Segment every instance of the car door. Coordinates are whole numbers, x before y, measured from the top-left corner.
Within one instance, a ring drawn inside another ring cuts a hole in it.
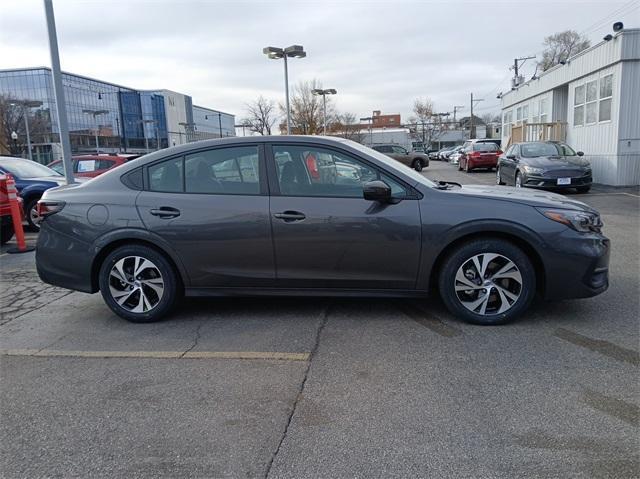
[[[406,165],[410,165],[410,160],[408,151],[402,147],[394,145],[390,147],[393,149],[391,156],[398,161]]]
[[[415,288],[421,249],[421,228],[418,195],[410,186],[378,169],[365,160],[338,149],[298,144],[280,144],[274,143],[268,159],[269,182],[271,193],[270,207],[276,267],[277,284],[282,287],[299,288],[410,289]],[[392,205],[363,200],[363,183],[380,178],[389,184],[396,199]],[[340,178],[340,170],[345,170],[347,165],[358,174]]]
[[[518,161],[519,151],[519,145],[512,145],[507,151],[504,155],[500,168],[501,173],[501,177],[504,182],[509,185],[515,184],[515,174]],[[508,156],[513,156],[513,158],[508,158]]]
[[[193,287],[227,287],[272,286],[275,277],[273,249],[266,178],[262,145],[241,145],[205,149],[152,164],[146,167],[146,188],[137,198],[137,209],[146,227],[161,236],[173,246],[187,270]]]

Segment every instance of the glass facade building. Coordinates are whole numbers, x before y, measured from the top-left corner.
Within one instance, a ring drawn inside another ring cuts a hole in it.
[[[187,141],[219,136],[218,111],[192,106],[191,96],[177,94],[184,101],[176,106],[174,97],[168,98],[165,91],[140,91],[115,84],[63,72],[62,79],[65,93],[72,151],[74,154],[93,153],[97,150],[102,153],[142,153],[169,146],[169,132],[181,130],[182,126],[169,124],[179,116],[167,114],[166,108],[181,109],[181,115],[195,125],[194,132],[202,131],[202,137],[195,135]],[[47,68],[31,68],[27,69],[0,70],[0,104],[5,108],[22,108],[28,120],[33,159],[45,164],[61,157],[61,151],[56,107],[52,83],[51,70]],[[234,115],[222,113],[223,136],[235,136]],[[22,123],[12,126],[26,146],[26,129]],[[5,144],[11,141],[6,137]],[[210,113],[213,117],[205,119]],[[28,156],[24,150],[22,156]]]

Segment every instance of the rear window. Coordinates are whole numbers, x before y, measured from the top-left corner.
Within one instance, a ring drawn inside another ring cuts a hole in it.
[[[486,152],[491,152],[498,151],[498,148],[496,144],[492,143],[477,143],[473,145],[473,151]]]

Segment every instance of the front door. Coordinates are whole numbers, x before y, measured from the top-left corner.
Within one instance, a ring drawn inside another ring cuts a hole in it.
[[[421,249],[421,230],[419,204],[412,189],[400,180],[385,174],[365,161],[340,150],[310,146],[275,144],[269,162],[269,177],[272,197],[270,208],[276,264],[277,284],[282,287],[302,288],[415,289]],[[363,199],[363,183],[380,178],[390,185],[397,204],[381,204]]]
[[[147,228],[161,236],[173,246],[188,271],[192,287],[226,287],[273,286],[275,275],[268,196],[261,151],[263,147],[257,145],[211,148],[210,149],[162,161],[147,167],[147,182],[145,190],[137,197],[137,209]]]

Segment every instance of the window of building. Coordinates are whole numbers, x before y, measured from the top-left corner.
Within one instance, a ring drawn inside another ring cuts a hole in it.
[[[273,150],[276,164],[279,184],[281,194],[285,196],[341,197],[350,198],[363,198],[363,183],[379,179],[385,182],[391,187],[392,197],[403,198],[407,196],[408,192],[403,185],[363,162],[341,152],[321,148],[302,146],[274,146]]]
[[[516,110],[516,124],[520,125],[522,118],[522,108],[520,107],[519,106]]]
[[[522,107],[522,118],[524,122],[528,122],[529,114],[529,108],[528,104]]]
[[[185,184],[187,193],[216,194],[233,194],[256,195],[260,194],[259,174],[259,163],[257,146],[220,148],[196,153],[185,156],[185,169],[186,173]]]
[[[510,136],[511,134],[511,125],[513,117],[513,113],[510,109],[510,111],[505,112],[503,116],[503,136]]]
[[[183,192],[183,166],[182,157],[179,157],[161,162],[153,165],[148,168],[149,182],[149,188],[151,191],[164,192]]]
[[[584,110],[586,85],[581,85],[574,88],[574,120],[573,122],[574,126],[580,126],[584,125]]]
[[[598,95],[597,80],[586,83],[586,97],[585,120],[585,124],[593,124],[597,122],[597,103]]]
[[[540,101],[533,101],[532,104],[532,123],[537,123],[540,121],[539,112]]]
[[[600,79],[599,106],[599,114],[598,121],[602,122],[611,120],[611,103],[612,101],[613,75],[609,75],[605,76]]]
[[[540,99],[539,106],[540,122],[545,124],[548,120],[548,102],[546,98]]]

